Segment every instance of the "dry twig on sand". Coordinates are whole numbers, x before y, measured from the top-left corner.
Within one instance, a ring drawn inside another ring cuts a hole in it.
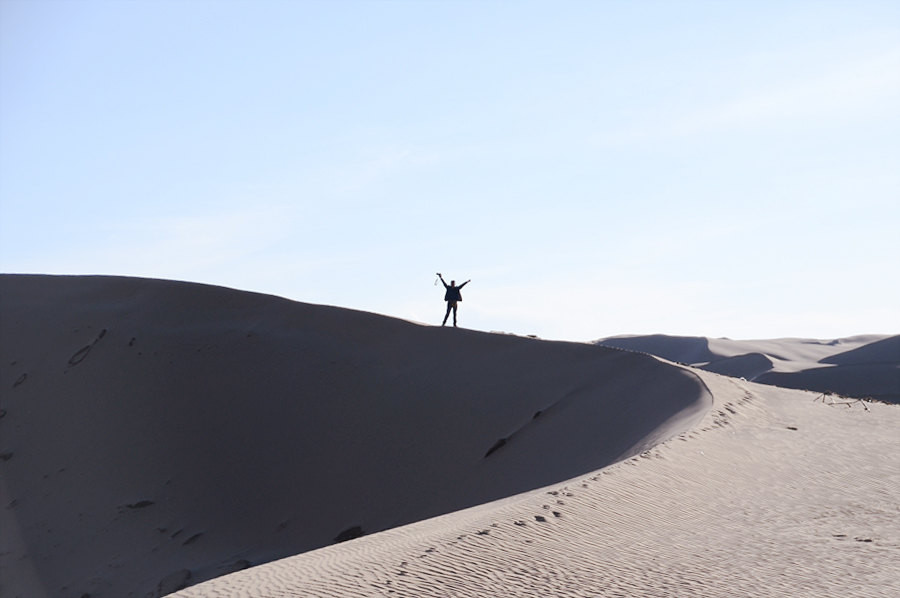
[[[851,407],[856,404],[861,404],[866,411],[870,411],[870,410],[865,400],[861,398],[850,398],[835,394],[829,391],[826,391],[819,396],[813,401],[816,402],[820,400],[825,404],[833,406],[838,405],[844,405]],[[835,397],[842,400],[835,400]]]

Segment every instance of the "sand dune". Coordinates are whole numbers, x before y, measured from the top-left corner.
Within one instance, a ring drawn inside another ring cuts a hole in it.
[[[176,594],[179,598],[332,597],[393,596],[406,598],[459,596],[578,597],[832,597],[887,598],[900,595],[900,436],[900,407],[882,404],[829,405],[816,401],[814,393],[772,387],[701,372],[715,399],[715,406],[694,429],[635,458],[560,484],[261,566],[205,583]]]
[[[5,275],[0,278],[0,456],[0,593],[4,596],[156,596],[237,570],[570,479],[639,453],[694,426],[711,406],[711,395],[696,374],[651,357],[587,344],[552,342],[420,325],[366,313],[298,303],[274,297],[200,285],[128,278]],[[378,534],[373,541],[347,543],[350,553],[383,553]],[[340,564],[342,552],[324,552],[326,559]]]
[[[596,342],[601,345],[648,353],[717,373],[783,387],[834,393],[849,397],[868,398],[900,404],[900,336],[864,335],[832,340],[789,339],[739,341],[698,337],[676,337],[663,335],[610,337]]]
[[[892,597],[900,594],[900,407],[877,403],[825,404],[816,393],[758,384],[620,349],[432,327],[364,313],[202,285],[110,277],[1,276],[0,292],[0,596],[127,596],[230,597],[627,596]],[[850,386],[892,370],[898,337],[870,336],[832,341],[775,340],[741,344],[721,339],[657,337],[668,358],[728,373],[753,372],[757,380],[827,371]]]

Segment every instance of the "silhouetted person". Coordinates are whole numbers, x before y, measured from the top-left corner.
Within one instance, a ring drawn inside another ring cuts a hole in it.
[[[468,280],[460,285],[456,286],[455,280],[451,280],[450,286],[447,284],[440,273],[437,274],[446,290],[444,299],[447,303],[447,310],[441,326],[445,326],[452,309],[453,315],[453,326],[457,327],[457,316],[458,302],[462,302],[461,288],[472,281]]]

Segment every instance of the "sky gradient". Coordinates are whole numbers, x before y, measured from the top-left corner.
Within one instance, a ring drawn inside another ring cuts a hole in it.
[[[900,2],[510,2],[492,1],[366,2],[0,0],[0,272],[130,275],[204,282],[439,324],[445,310],[434,272],[459,281],[471,279],[459,311],[460,326],[581,341],[617,334],[668,333],[738,338],[833,337],[900,330]]]

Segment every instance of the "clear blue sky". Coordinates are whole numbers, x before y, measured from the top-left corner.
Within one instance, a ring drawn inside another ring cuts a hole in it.
[[[481,1],[22,1],[0,0],[0,271],[129,275],[205,282],[438,324],[443,314],[443,289],[433,285],[437,270],[459,281],[472,278],[459,312],[461,326],[578,341],[625,333],[664,333],[753,338],[900,333],[900,3],[892,1],[529,2]]]

